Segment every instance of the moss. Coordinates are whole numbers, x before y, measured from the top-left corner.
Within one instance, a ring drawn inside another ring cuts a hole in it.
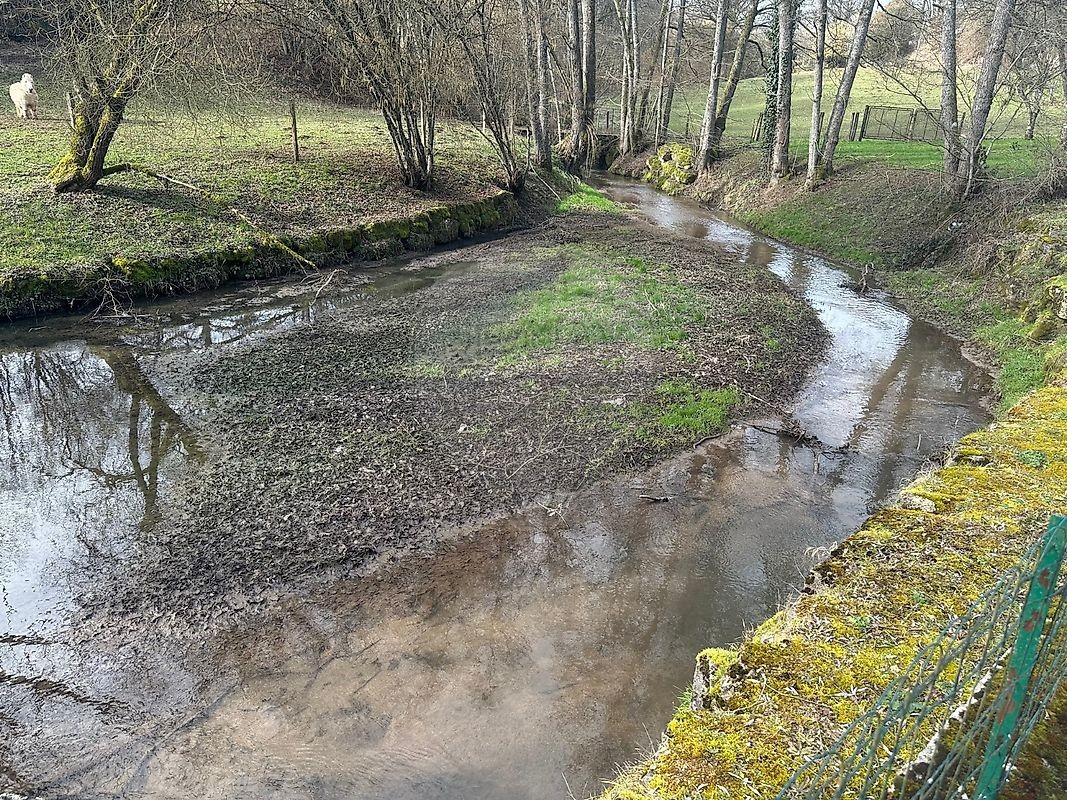
[[[67,306],[71,300],[94,301],[101,299],[101,287],[120,279],[131,296],[150,296],[161,293],[215,286],[232,279],[253,279],[277,276],[304,268],[265,243],[186,253],[171,253],[161,256],[117,255],[102,263],[79,270],[53,270],[31,276],[15,271],[0,272],[0,314],[13,317]],[[407,251],[421,251],[446,242],[511,223],[519,216],[515,197],[506,192],[498,192],[479,200],[440,206],[410,216],[315,232],[304,236],[287,235],[278,237],[289,247],[319,263],[328,264],[342,259],[373,260],[398,256]]]
[[[691,147],[675,143],[670,143],[660,147],[648,158],[642,179],[652,184],[665,193],[673,195],[678,194],[695,181],[694,153]]]
[[[877,512],[815,571],[806,594],[756,629],[736,651],[705,651],[709,660],[727,667],[695,711],[691,705],[677,710],[655,755],[624,777],[628,791],[659,800],[699,797],[772,798],[797,766],[836,740],[845,726],[863,712],[905,664],[1021,556],[1033,535],[1031,520],[1067,510],[1067,374],[1056,373],[1048,385],[1024,397],[994,426],[963,438],[945,466],[907,487],[905,495],[928,501],[927,511],[899,506]]]

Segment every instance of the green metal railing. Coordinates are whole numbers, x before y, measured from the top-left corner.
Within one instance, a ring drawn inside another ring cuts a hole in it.
[[[828,750],[809,760],[795,772],[780,793],[777,800],[873,800],[877,798],[995,800],[1014,761],[1067,674],[1067,581],[1061,568],[1067,543],[1067,516],[1053,516],[1045,532],[1020,561],[962,615],[951,622],[887,687],[870,711],[854,721]]]

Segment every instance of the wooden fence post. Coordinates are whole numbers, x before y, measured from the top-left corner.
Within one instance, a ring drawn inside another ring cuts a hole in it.
[[[906,139],[910,141],[913,140],[915,127],[918,111],[918,109],[913,109],[910,114],[906,135]]]
[[[293,152],[294,162],[299,162],[300,158],[296,109],[295,100],[290,98],[289,103],[289,109],[291,121],[292,139]]]
[[[864,107],[864,110],[858,138],[861,142],[864,138],[869,120],[871,108],[869,105]]]
[[[848,139],[853,143],[856,139],[858,128],[860,115],[858,111],[852,113]]]

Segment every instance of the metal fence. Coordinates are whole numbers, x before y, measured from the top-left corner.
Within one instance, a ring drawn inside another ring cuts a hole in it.
[[[1053,516],[1046,531],[1017,565],[963,614],[948,625],[890,684],[869,712],[852,723],[833,746],[798,769],[778,796],[778,800],[865,800],[890,798],[906,800],[994,800],[1002,787],[1013,763],[1067,674],[1067,580],[1060,570],[1067,544],[1067,516]]]
[[[875,140],[915,141],[938,144],[943,140],[939,109],[912,108],[887,106],[864,106],[862,111],[852,112],[847,127],[847,140],[852,141],[868,139]],[[751,141],[756,142],[763,138],[765,115],[761,111],[754,122],[750,134]],[[820,116],[820,130],[825,125],[825,112]],[[964,122],[961,116],[960,125]]]

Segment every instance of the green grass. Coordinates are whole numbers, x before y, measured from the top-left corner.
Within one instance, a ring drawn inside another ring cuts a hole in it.
[[[1028,337],[1030,327],[1017,319],[1010,318],[979,327],[975,333],[976,339],[987,347],[998,360],[1000,371],[997,382],[1001,400],[1001,411],[1009,408],[1025,395],[1044,385],[1047,378],[1047,365],[1053,356],[1067,349],[1067,333],[1062,333],[1051,340],[1036,342]]]
[[[666,267],[649,265],[640,259],[628,258],[603,250],[578,246],[567,246],[540,254],[546,256],[559,255],[567,260],[569,266],[549,287],[522,294],[516,299],[517,313],[513,320],[498,326],[497,332],[511,353],[517,355],[551,349],[563,344],[600,344],[622,342],[655,349],[680,348],[686,338],[687,327],[706,322],[707,312],[695,293],[676,279]]]
[[[561,200],[557,206],[557,210],[562,212],[575,211],[591,211],[614,212],[619,209],[617,204],[592,186],[582,183],[577,190]]]
[[[734,389],[701,389],[686,381],[669,380],[656,386],[656,394],[667,405],[657,414],[656,423],[669,431],[708,435],[720,431],[725,427],[729,412],[740,402],[740,394]]]
[[[496,161],[487,144],[467,125],[443,123],[438,134],[437,185],[432,193],[415,192],[402,185],[385,125],[378,114],[370,111],[307,101],[296,105],[302,160],[293,163],[288,109],[284,103],[254,104],[242,109],[240,125],[229,119],[194,117],[134,103],[111,148],[109,163],[136,162],[208,189],[250,216],[265,229],[305,237],[323,229],[355,227],[362,223],[407,216],[445,201],[473,199],[495,191]],[[62,94],[42,84],[41,120],[21,121],[8,114],[0,115],[0,274],[69,272],[116,255],[137,259],[249,246],[255,238],[219,207],[184,189],[166,188],[144,175],[124,174],[105,179],[94,193],[55,197],[46,181],[47,173],[67,148],[69,134]]]
[[[1046,111],[1040,118],[1035,142],[1023,139],[1026,119],[1019,102],[1010,98],[997,108],[990,135],[991,150],[988,165],[993,172],[1005,176],[1027,176],[1036,172],[1063,122],[1062,101],[1058,97],[1046,103]],[[941,163],[940,149],[935,145],[918,142],[865,140],[856,142],[843,141],[838,148],[838,163],[858,159],[877,159],[894,168],[908,167],[937,170]],[[865,105],[886,105],[912,108],[919,107],[919,101],[896,82],[872,68],[864,67],[858,73],[846,114],[845,133],[853,111],[862,111]],[[749,142],[753,125],[765,105],[764,78],[756,77],[744,80],[739,84],[728,120],[727,136],[735,145]],[[810,128],[814,73],[806,71],[795,73],[791,130],[794,155],[805,159]],[[671,127],[678,133],[695,137],[699,131],[707,91],[705,83],[680,88],[673,109]],[[900,77],[930,109],[940,108],[940,83],[935,71],[902,73]],[[827,114],[840,80],[841,70],[829,70],[824,98]]]
[[[748,212],[741,215],[746,222],[774,237],[822,252],[832,258],[859,264],[882,261],[874,241],[879,229],[875,225],[849,224],[850,219],[858,223],[859,219],[841,215],[842,209],[834,208],[834,199],[826,194],[803,195],[799,200],[792,200],[773,208]]]

